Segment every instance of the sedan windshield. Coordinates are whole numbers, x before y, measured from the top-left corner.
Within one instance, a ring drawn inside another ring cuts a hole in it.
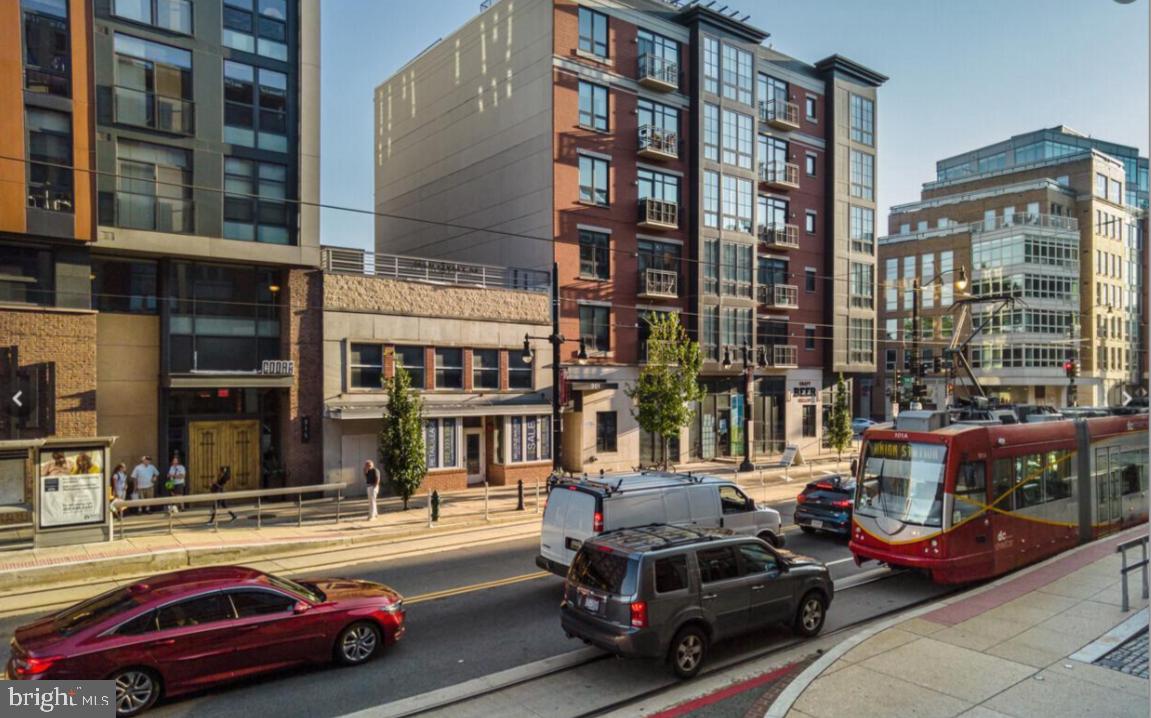
[[[934,527],[941,527],[946,446],[937,444],[879,440],[868,442],[865,448],[862,484],[856,495],[856,512],[863,516],[884,517],[903,523]]]
[[[134,608],[139,604],[136,596],[126,588],[118,588],[100,595],[58,613],[54,618],[55,629],[62,635],[67,636]]]

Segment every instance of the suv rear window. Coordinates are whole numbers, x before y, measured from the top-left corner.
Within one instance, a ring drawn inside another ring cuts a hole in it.
[[[583,547],[576,555],[569,570],[568,579],[574,583],[595,590],[617,595],[629,595],[635,593],[638,562],[624,555],[610,552],[593,547]]]

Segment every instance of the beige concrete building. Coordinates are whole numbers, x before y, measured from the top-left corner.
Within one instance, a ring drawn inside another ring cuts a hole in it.
[[[1092,148],[1090,139],[1061,127],[1055,129],[1075,146],[1035,151],[1015,137],[1006,149],[998,145],[971,153],[971,171],[956,173],[954,159],[941,162],[941,179],[924,185],[921,200],[892,207],[888,235],[879,239],[882,397],[872,405],[875,415],[889,415],[896,391],[894,374],[912,375],[914,279],[921,283],[920,346],[929,400],[942,407],[952,385],[961,398],[970,394],[969,383],[933,366],[956,334],[962,343],[980,326],[966,353],[976,375],[989,394],[1014,403],[1101,405],[1122,403],[1145,385],[1141,363],[1145,214],[1136,191],[1126,191],[1129,171],[1122,159]],[[969,280],[966,295],[976,297],[1008,294],[1021,300],[1012,308],[996,312],[998,304],[973,302],[969,319],[960,327],[955,282],[961,267]],[[1064,365],[1077,361],[1079,372],[1074,393]]]

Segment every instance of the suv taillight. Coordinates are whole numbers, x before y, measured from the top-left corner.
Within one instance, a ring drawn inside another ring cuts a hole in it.
[[[796,502],[800,504],[804,503],[807,499],[806,493],[802,493],[796,496]]]
[[[840,500],[832,502],[832,506],[836,508],[843,509],[850,508],[851,504],[851,500]]]
[[[597,533],[604,531],[604,525],[603,516],[602,512],[596,511],[593,517],[593,531]]]
[[[648,624],[647,607],[646,602],[642,601],[630,603],[631,626],[638,628],[646,628]]]

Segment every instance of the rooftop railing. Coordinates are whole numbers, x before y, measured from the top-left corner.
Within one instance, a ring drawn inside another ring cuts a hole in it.
[[[539,270],[376,253],[352,248],[322,247],[322,269],[327,272],[362,275],[457,286],[504,289],[514,289],[539,292],[550,292],[550,277],[548,272]]]

